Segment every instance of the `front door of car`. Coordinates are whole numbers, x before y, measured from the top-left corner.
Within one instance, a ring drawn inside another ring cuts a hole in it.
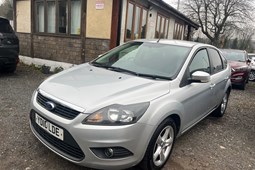
[[[196,82],[188,83],[182,87],[181,86],[182,99],[182,103],[184,107],[183,120],[183,126],[184,130],[187,129],[204,117],[210,110],[212,106],[211,102],[212,98],[211,81],[204,83],[200,82]],[[195,54],[186,71],[186,76],[185,74],[184,79],[188,79],[192,78],[192,74],[197,71],[203,71],[208,73],[211,74],[211,70],[209,57],[206,49],[201,49]]]

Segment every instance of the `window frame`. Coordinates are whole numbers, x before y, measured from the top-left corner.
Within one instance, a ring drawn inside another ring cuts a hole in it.
[[[157,13],[155,31],[154,38],[164,39],[168,39],[169,28],[170,22],[170,18],[160,13]],[[159,22],[160,22],[159,27],[158,37],[156,36],[157,28]],[[162,35],[161,30],[163,26],[163,33],[164,37],[161,37],[161,33]],[[167,28],[167,32],[166,29],[166,22],[168,21]],[[162,26],[162,21],[164,17],[164,22]],[[160,18],[160,21],[157,20]]]
[[[53,36],[70,37],[79,38],[77,37],[82,37],[84,33],[83,30],[85,28],[83,18],[83,14],[86,8],[84,5],[85,5],[87,1],[81,0],[81,4],[80,11],[81,9],[80,24],[80,33],[78,34],[71,34],[71,0],[66,0],[68,13],[67,20],[67,32],[65,33],[60,33],[59,30],[59,1],[61,0],[32,0],[32,16],[32,24],[31,29],[32,27],[32,33],[36,34],[37,35],[48,35]],[[48,2],[55,2],[55,33],[52,33],[48,32],[48,20],[47,22],[48,16]],[[39,2],[43,2],[44,6],[44,30],[43,32],[39,32],[37,29],[37,3]]]
[[[190,76],[190,74],[189,67],[194,59],[198,52],[202,50],[206,50],[209,61],[210,73],[207,74],[210,74],[211,77],[212,73],[212,65],[209,53],[208,52],[207,47],[201,47],[197,49],[196,50],[192,55],[191,59],[190,59],[183,75],[181,81],[179,85],[180,88],[184,87],[190,84],[191,84],[189,80]]]
[[[185,25],[178,21],[175,21],[174,28],[174,32],[173,39],[182,40],[184,37]]]
[[[135,40],[134,35],[135,26],[136,22],[136,9],[137,7],[140,8],[139,28],[138,29],[139,34],[138,35],[138,39],[142,38],[141,37],[142,26],[143,14],[145,10],[147,12],[146,17],[146,30],[144,40],[147,36],[148,24],[148,18],[149,10],[147,8],[140,4],[138,4],[130,0],[127,1],[126,10],[126,16],[125,25],[124,38],[124,42],[127,42],[131,40]],[[132,23],[131,30],[131,37],[130,39],[126,37],[127,31],[127,26],[129,7],[129,3],[133,5]]]
[[[208,73],[207,71],[208,74],[212,75],[213,74],[212,69],[212,63],[209,52],[207,48],[201,48],[197,50],[192,57],[192,58],[189,63],[187,67],[187,69],[190,77],[191,76],[190,72],[191,74],[190,69],[189,71],[190,66],[199,52],[205,50],[206,53],[208,58],[209,71],[211,72]]]
[[[226,67],[223,60],[222,56],[219,52],[219,51],[213,48],[208,47],[207,49],[209,56],[211,64],[211,75],[216,74],[220,72],[221,72],[226,69]],[[213,57],[210,51],[211,50],[212,50],[216,51],[221,61],[221,66],[222,66],[221,70],[215,71],[214,66]]]

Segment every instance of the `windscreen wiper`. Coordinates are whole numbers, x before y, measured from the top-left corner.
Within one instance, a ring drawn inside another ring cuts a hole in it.
[[[109,69],[120,72],[125,72],[130,73],[137,76],[142,77],[150,78],[155,79],[161,79],[168,80],[172,80],[172,78],[164,76],[157,75],[153,75],[149,74],[139,73],[132,71],[117,67],[109,67]]]
[[[138,73],[138,75],[137,76],[150,78],[153,79],[159,79],[168,80],[172,80],[172,78],[170,77],[162,76],[158,75],[154,75],[148,74]]]
[[[96,67],[108,68],[109,66],[104,64],[95,62],[91,62],[90,64]]]
[[[90,64],[96,67],[100,67],[108,69],[114,71],[120,72],[124,72],[129,73],[134,75],[138,75],[139,74],[133,71],[127,70],[122,68],[116,67],[111,66],[99,63],[93,62]]]
[[[155,79],[171,80],[172,80],[172,78],[164,76],[157,75],[153,75],[149,74],[139,73],[129,70],[118,67],[115,67],[111,66],[98,63],[91,63],[92,65],[96,67],[100,67],[105,68],[110,70],[119,72],[123,72],[138,76],[140,77],[144,77],[153,79],[157,80]]]

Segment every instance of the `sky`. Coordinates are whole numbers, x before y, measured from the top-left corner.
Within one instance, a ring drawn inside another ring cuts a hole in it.
[[[178,0],[162,0],[169,4],[175,8],[177,8],[177,4]]]

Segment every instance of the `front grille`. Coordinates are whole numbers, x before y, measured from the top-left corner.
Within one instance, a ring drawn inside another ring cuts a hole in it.
[[[37,97],[37,99],[36,97],[38,103],[43,107],[48,110],[46,104],[46,102],[50,102],[49,101],[54,103],[55,104],[55,108],[52,110],[49,111],[57,115],[58,115],[67,119],[74,119],[79,113],[80,115],[80,112],[75,110],[62,105],[44,96],[40,93],[38,91]]]
[[[78,161],[82,160],[85,156],[83,152],[80,148],[79,146],[68,131],[64,129],[64,128],[57,125],[59,127],[63,129],[64,131],[64,139],[63,141],[53,136],[40,127],[35,121],[35,112],[32,110],[30,114],[31,123],[36,132],[38,133],[39,137],[40,138],[41,138],[56,148],[51,148],[53,149],[59,153],[60,153],[66,157],[73,160]],[[44,119],[48,121],[48,120],[43,117]],[[55,123],[50,122],[53,124]]]

